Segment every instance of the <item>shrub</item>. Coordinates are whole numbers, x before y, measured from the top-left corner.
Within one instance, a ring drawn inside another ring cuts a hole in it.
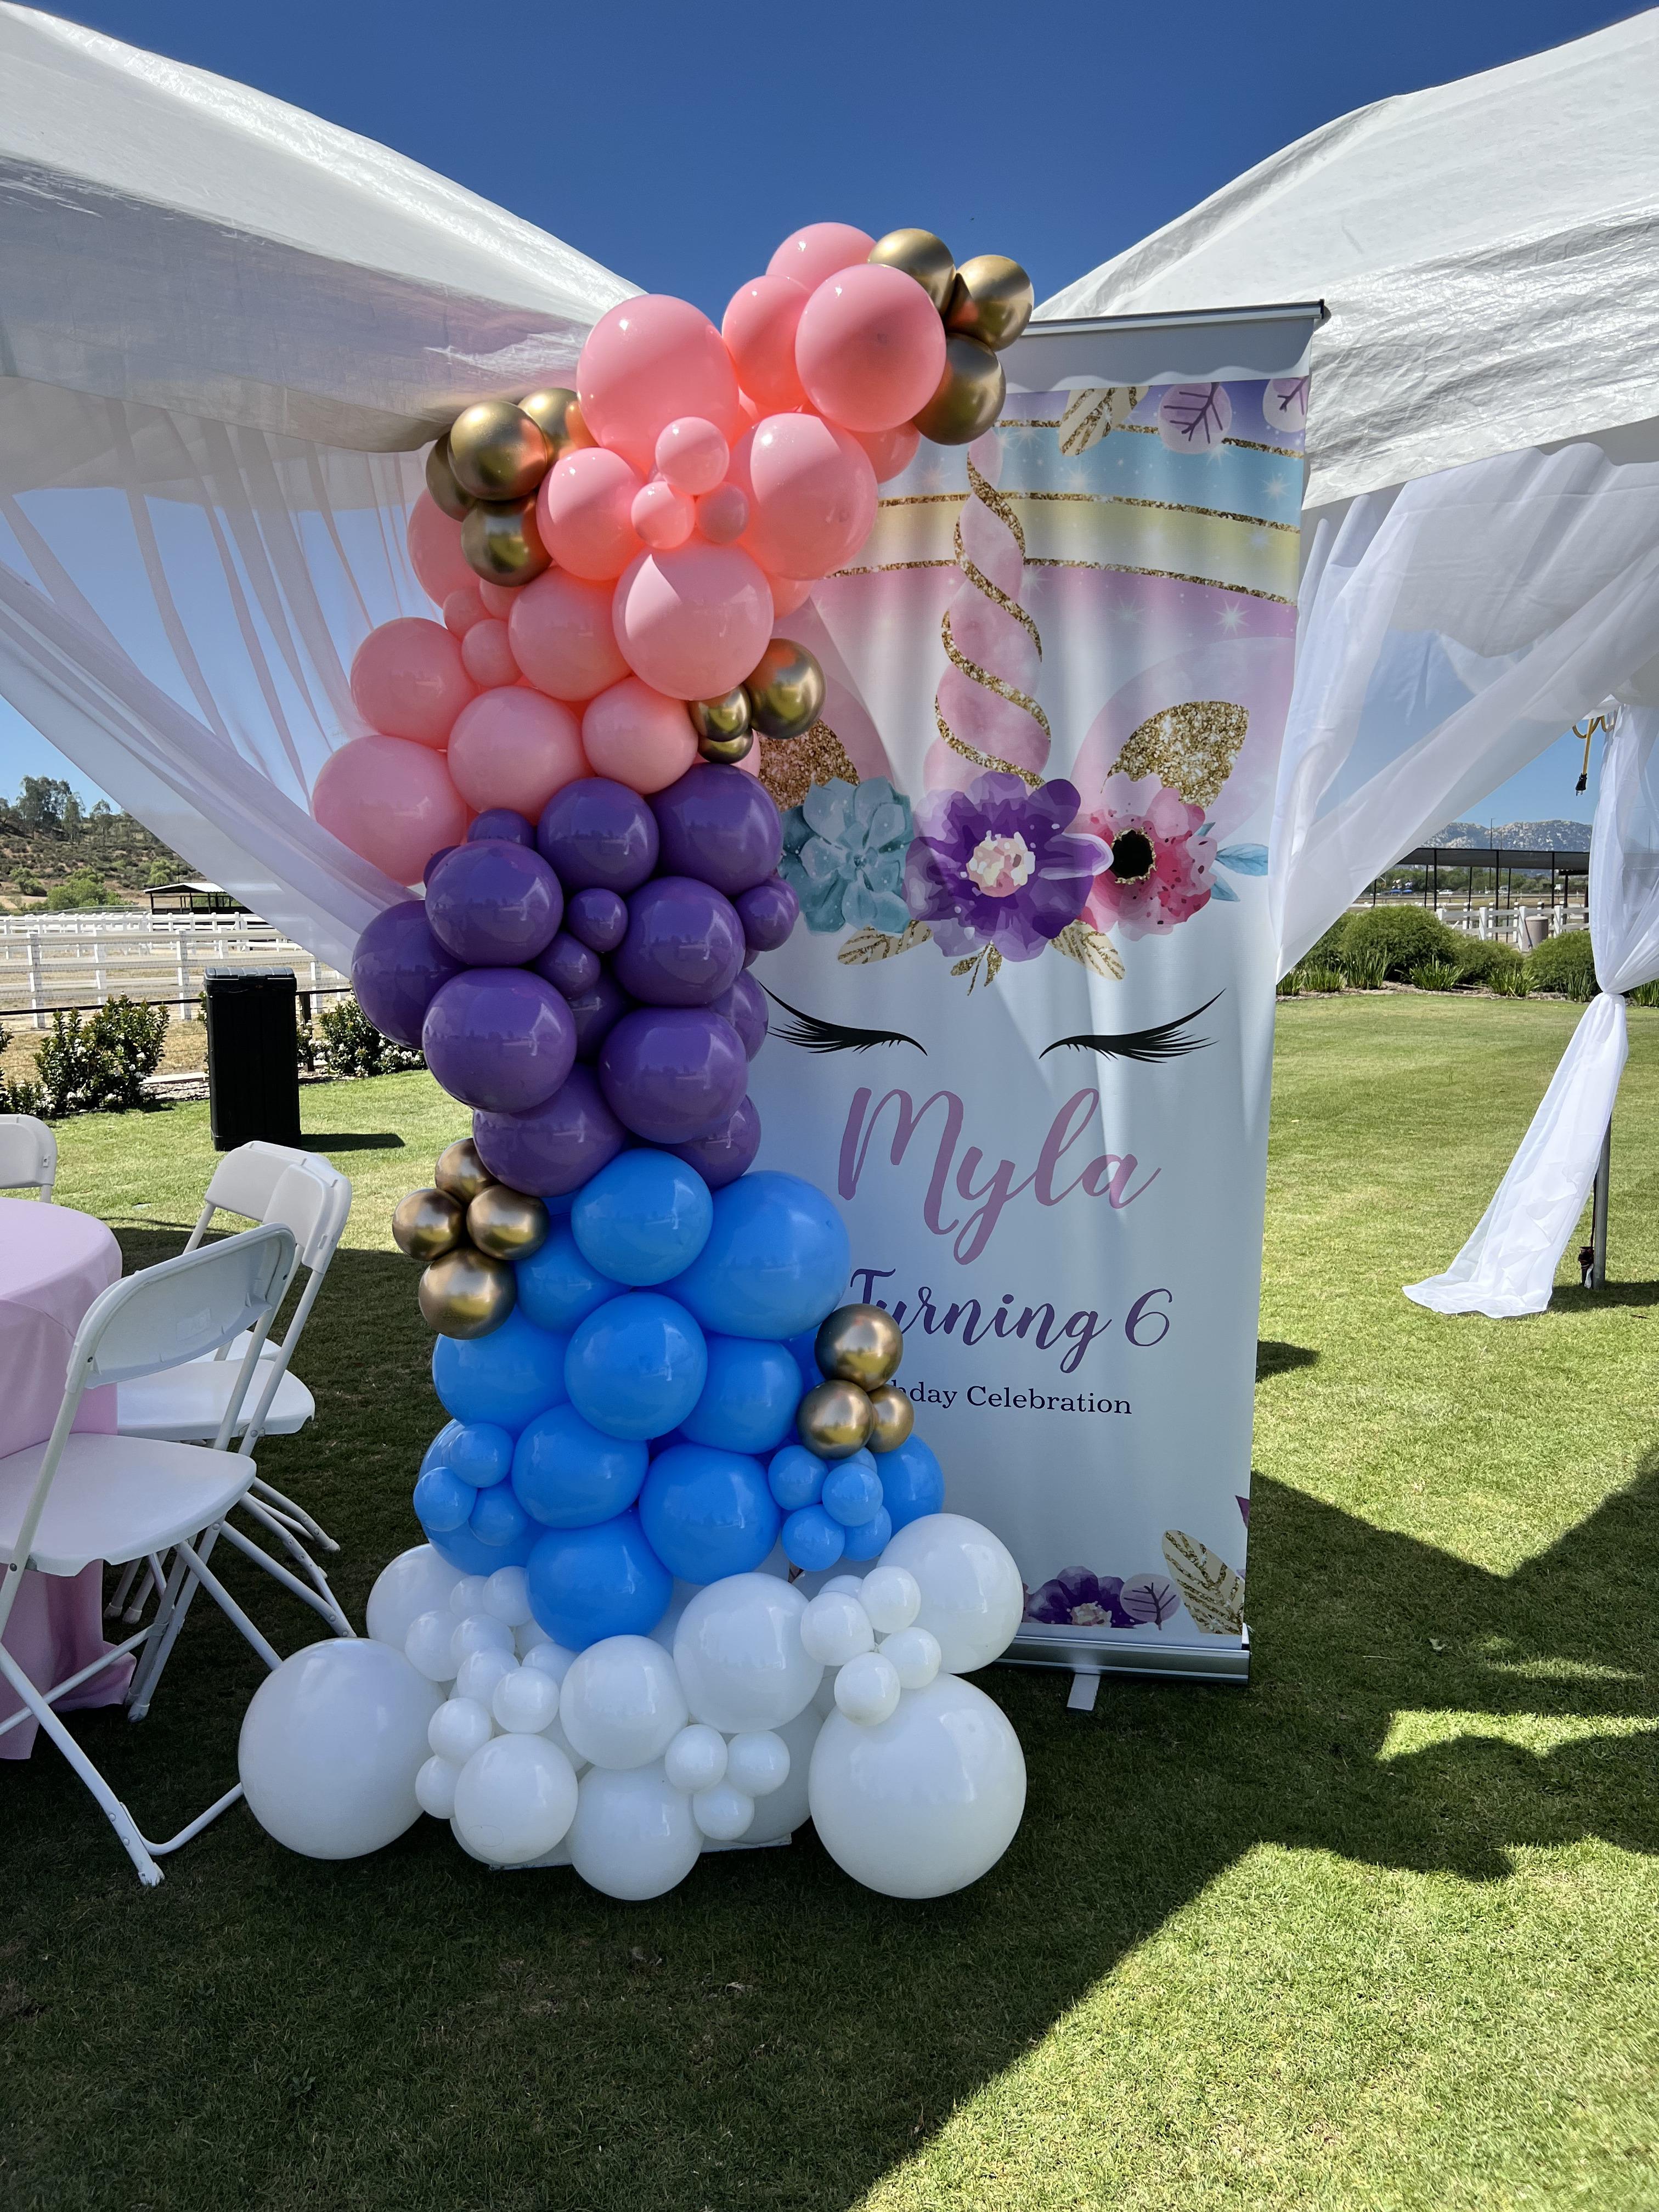
[[[1288,998],[1302,994],[1304,988],[1299,969],[1292,969],[1279,979],[1276,986],[1276,996]]]
[[[1449,992],[1455,988],[1460,979],[1458,969],[1449,961],[1433,959],[1419,963],[1410,970],[1409,980],[1415,988],[1424,991]]]
[[[1357,989],[1379,990],[1386,979],[1388,963],[1386,954],[1381,947],[1366,947],[1344,958],[1343,965],[1349,981]]]
[[[1572,1000],[1589,1000],[1597,991],[1589,933],[1580,929],[1547,939],[1527,957],[1526,967],[1532,990],[1552,992]]]
[[[1659,1006],[1659,981],[1650,981],[1637,988],[1627,994],[1630,1003],[1649,1008]]]
[[[1489,979],[1489,987],[1498,995],[1522,998],[1529,994],[1531,981],[1524,962],[1517,958],[1514,966],[1497,969]]]
[[[142,1105],[143,1084],[160,1064],[167,1023],[167,1012],[118,996],[84,1019],[79,1010],[53,1012],[52,1033],[42,1042],[37,1058],[37,1073],[49,1115],[55,1117],[94,1110],[126,1111]]]
[[[1321,994],[1340,993],[1345,987],[1346,978],[1340,968],[1316,962],[1311,954],[1299,966],[1302,987],[1305,992]]]
[[[1460,942],[1458,936],[1425,908],[1415,906],[1378,907],[1350,913],[1341,926],[1340,959],[1345,969],[1353,958],[1382,954],[1387,977],[1406,981],[1413,968],[1425,962],[1438,960],[1456,965]]]
[[[1460,941],[1458,961],[1460,981],[1465,984],[1484,985],[1495,990],[1498,988],[1497,978],[1502,974],[1519,972],[1522,964],[1522,956],[1511,946],[1499,942],[1485,942],[1474,939],[1464,939]]]
[[[111,896],[101,880],[88,870],[81,870],[73,874],[64,883],[54,887],[46,896],[47,911],[76,911],[104,906],[111,902]]]
[[[422,1054],[388,1039],[367,1019],[354,995],[348,995],[321,1015],[317,1025],[321,1034],[318,1052],[331,1075],[354,1079],[424,1067]]]

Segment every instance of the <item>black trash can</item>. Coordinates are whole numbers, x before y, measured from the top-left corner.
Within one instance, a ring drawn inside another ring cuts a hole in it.
[[[293,970],[266,969],[209,969],[205,979],[211,1136],[216,1150],[227,1151],[256,1139],[298,1147],[301,1145],[299,1104],[295,979]]]

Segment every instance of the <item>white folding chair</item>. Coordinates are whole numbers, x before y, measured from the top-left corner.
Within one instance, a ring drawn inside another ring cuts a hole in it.
[[[48,1442],[0,1458],[0,1637],[15,1601],[24,1569],[71,1577],[94,1561],[150,1560],[163,1595],[155,1617],[147,1627],[61,1683],[39,1689],[0,1643],[0,1673],[65,1757],[105,1814],[147,1886],[162,1880],[157,1860],[191,1838],[241,1795],[239,1784],[167,1841],[149,1842],[54,1709],[56,1701],[130,1652],[154,1644],[171,1626],[174,1581],[161,1583],[161,1554],[173,1551],[177,1589],[205,1589],[270,1669],[280,1665],[279,1655],[207,1567],[191,1541],[198,1530],[218,1525],[254,1479],[254,1462],[228,1448],[243,1397],[258,1376],[260,1351],[295,1269],[295,1243],[289,1229],[273,1223],[143,1271],[111,1285],[88,1309],[70,1352],[62,1405]],[[124,1383],[213,1352],[248,1332],[248,1346],[211,1448],[71,1431],[86,1390]],[[22,1712],[0,1725],[0,1733],[21,1721]]]
[[[54,1133],[46,1123],[30,1115],[0,1115],[0,1191],[33,1188],[42,1200],[51,1200],[57,1171],[58,1147]]]

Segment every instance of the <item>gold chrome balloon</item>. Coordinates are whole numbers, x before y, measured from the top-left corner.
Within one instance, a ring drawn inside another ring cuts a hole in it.
[[[697,749],[700,757],[708,764],[734,765],[744,759],[752,749],[755,740],[753,732],[744,729],[731,738],[699,738]]]
[[[448,460],[460,489],[472,498],[495,502],[516,501],[534,491],[552,463],[553,451],[544,429],[520,408],[507,401],[487,401],[465,408],[450,427]]]
[[[466,1206],[480,1192],[494,1184],[495,1179],[484,1167],[473,1140],[468,1137],[450,1144],[439,1157],[434,1171],[434,1183],[439,1190]]]
[[[903,1337],[890,1312],[874,1304],[851,1304],[834,1310],[820,1326],[815,1340],[814,1354],[818,1367],[828,1376],[857,1383],[866,1390],[888,1382],[897,1370],[902,1354]]]
[[[868,1394],[876,1420],[868,1442],[868,1449],[878,1455],[895,1450],[907,1440],[914,1428],[915,1414],[913,1403],[904,1390],[896,1383],[884,1383]]]
[[[536,391],[519,401],[520,410],[538,424],[547,439],[554,460],[574,447],[590,446],[594,442],[582,418],[576,392],[564,387],[550,387]]]
[[[417,1296],[422,1316],[439,1334],[460,1339],[481,1337],[500,1327],[512,1313],[516,1299],[516,1278],[510,1264],[468,1247],[462,1247],[429,1263],[421,1276]]]
[[[483,1253],[501,1260],[525,1259],[541,1248],[548,1235],[550,1223],[547,1209],[541,1198],[517,1192],[498,1182],[479,1193],[466,1208],[466,1230],[473,1243]]]
[[[914,426],[927,438],[943,446],[967,444],[995,425],[1006,396],[1006,374],[995,353],[977,339],[953,333],[947,337],[946,368],[933,397],[914,419]]]
[[[833,1461],[849,1457],[865,1446],[874,1427],[875,1414],[868,1396],[855,1384],[841,1379],[822,1382],[803,1397],[797,1413],[797,1427],[803,1443],[819,1457]]]
[[[449,458],[449,441],[447,434],[437,441],[427,456],[425,472],[427,488],[435,504],[447,514],[457,520],[464,520],[472,502],[456,479]]]
[[[720,697],[689,702],[688,710],[697,738],[729,738],[748,731],[750,719],[749,696],[741,684]]]
[[[869,262],[900,268],[922,285],[936,308],[943,314],[951,300],[956,272],[952,254],[941,239],[923,228],[901,228],[889,233],[878,241],[867,257]]]
[[[464,1210],[455,1198],[439,1189],[428,1188],[408,1192],[395,1209],[392,1222],[394,1242],[407,1256],[425,1262],[439,1258],[465,1240]]]
[[[1035,306],[1033,282],[1021,265],[1006,256],[985,253],[970,258],[958,268],[951,296],[945,317],[947,331],[975,337],[997,351],[1012,343],[1024,331],[1031,317]]]
[[[526,584],[550,567],[550,557],[540,539],[533,495],[502,504],[480,502],[471,508],[462,525],[462,550],[471,567],[483,579],[505,587]]]
[[[750,726],[760,734],[773,740],[790,739],[804,734],[819,717],[824,700],[824,678],[817,659],[804,647],[785,638],[774,638],[743,687],[748,696]]]

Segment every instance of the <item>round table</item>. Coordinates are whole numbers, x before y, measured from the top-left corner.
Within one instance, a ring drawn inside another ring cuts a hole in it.
[[[78,1326],[94,1299],[122,1274],[120,1249],[106,1224],[72,1209],[37,1200],[0,1198],[0,1457],[47,1439],[61,1405],[69,1356]],[[26,1572],[3,1636],[7,1650],[38,1686],[46,1689],[86,1666],[110,1648],[102,1634],[102,1567],[96,1562],[72,1578]],[[132,1670],[131,1657],[100,1673],[59,1702],[60,1711],[119,1703]],[[77,1431],[113,1434],[116,1425],[116,1390],[109,1386],[85,1395],[74,1425]],[[0,1734],[0,1759],[27,1758],[39,1729],[32,1717]],[[0,1723],[21,1710],[20,1701],[0,1680]]]

